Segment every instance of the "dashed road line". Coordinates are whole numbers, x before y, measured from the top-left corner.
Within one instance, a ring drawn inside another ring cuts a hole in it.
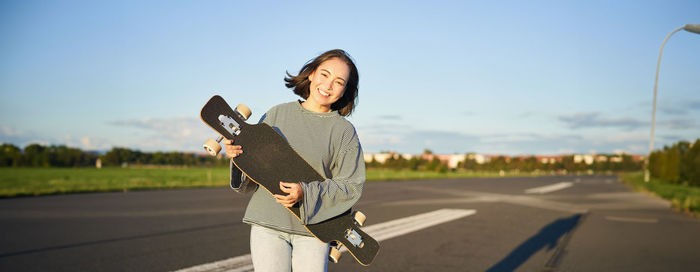
[[[611,221],[623,222],[642,223],[658,223],[658,219],[654,218],[641,218],[623,217],[609,216],[605,216],[605,219]]]
[[[529,189],[525,190],[526,195],[527,194],[543,194],[552,192],[568,188],[574,185],[574,183],[572,182],[561,182],[555,184],[539,187]]]
[[[393,206],[412,205],[437,205],[467,203],[490,202],[499,202],[551,210],[575,213],[584,213],[589,212],[587,208],[579,205],[552,201],[536,197],[521,195],[512,195],[489,193],[470,191],[459,191],[443,189],[422,187],[408,187],[404,189],[438,193],[449,195],[457,196],[457,198],[420,199],[414,200],[396,201],[384,203],[383,205]]]

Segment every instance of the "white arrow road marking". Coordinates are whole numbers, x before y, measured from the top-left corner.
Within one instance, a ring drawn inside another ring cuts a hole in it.
[[[444,223],[475,214],[477,210],[449,209],[443,209],[430,212],[393,220],[386,222],[365,227],[361,229],[378,241],[386,240],[440,224]],[[178,270],[177,272],[222,272],[220,271],[234,272],[253,271],[252,261],[250,253],[241,256]],[[341,251],[347,250],[344,246]]]
[[[525,190],[526,195],[527,194],[543,194],[555,191],[560,190],[573,186],[575,184],[572,182],[561,182],[555,184],[539,187],[529,189]]]

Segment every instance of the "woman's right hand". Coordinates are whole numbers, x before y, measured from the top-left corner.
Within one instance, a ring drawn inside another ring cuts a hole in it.
[[[227,156],[227,157],[232,158],[234,158],[238,156],[243,153],[242,148],[240,145],[233,145],[234,141],[234,140],[225,139],[221,142],[223,142]]]

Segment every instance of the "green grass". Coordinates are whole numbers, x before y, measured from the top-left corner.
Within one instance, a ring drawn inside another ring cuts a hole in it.
[[[73,193],[123,191],[158,189],[207,187],[228,186],[229,178],[228,168],[146,168],[131,167],[127,168],[105,168],[101,169],[91,168],[0,168],[0,197],[33,196],[40,195]],[[429,171],[390,170],[368,169],[367,174],[367,180],[396,180],[419,179],[457,178],[474,177],[497,177],[500,173],[482,172],[451,172],[441,173]],[[518,174],[523,176],[528,174]]]
[[[700,187],[696,187],[684,185],[666,183],[664,181],[652,178],[649,182],[644,182],[643,177],[643,173],[632,173],[621,175],[623,181],[634,188],[639,191],[647,192],[671,201],[673,209],[694,214],[700,217]]]
[[[101,169],[91,168],[0,168],[0,197],[72,193],[140,190],[151,189],[181,188],[223,186],[228,184],[229,174],[227,168],[105,168]]]

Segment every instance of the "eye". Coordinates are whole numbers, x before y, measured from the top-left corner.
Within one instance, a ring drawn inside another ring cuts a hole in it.
[[[344,86],[343,82],[339,81],[334,82],[340,86]]]
[[[328,74],[326,73],[321,73],[321,75],[325,78],[329,77],[328,76]]]

